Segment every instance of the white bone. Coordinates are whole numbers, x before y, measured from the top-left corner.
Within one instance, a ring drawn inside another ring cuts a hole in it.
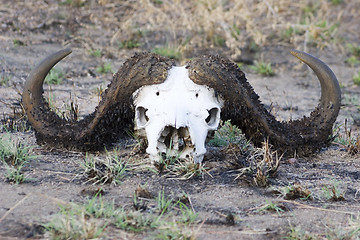
[[[209,131],[217,130],[220,120],[220,113],[223,102],[219,97],[216,97],[214,90],[206,86],[196,84],[188,77],[188,71],[185,66],[180,67],[173,67],[169,70],[167,79],[162,83],[142,87],[133,93],[133,97],[135,108],[135,128],[143,137],[146,133],[148,144],[146,151],[152,160],[156,161],[160,160],[162,153],[178,156],[181,158],[192,157],[195,163],[201,163],[206,152],[205,143]]]

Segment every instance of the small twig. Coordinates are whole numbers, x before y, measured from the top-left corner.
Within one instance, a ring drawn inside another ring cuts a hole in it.
[[[199,224],[198,228],[195,230],[196,234],[199,234],[200,230],[203,226],[206,221],[207,220],[204,220],[200,223],[202,224]]]
[[[194,214],[195,213],[196,213],[193,206],[192,202],[189,195],[187,195],[188,200],[191,208]]]
[[[276,13],[270,4],[267,0],[263,0],[263,1],[267,6],[271,13],[276,17],[277,17],[277,14]]]
[[[332,209],[326,209],[317,207],[313,207],[313,206],[300,203],[299,203],[295,201],[285,200],[281,200],[278,202],[282,202],[296,205],[300,207],[300,208],[309,209],[317,210],[321,211],[332,212],[346,214],[354,215],[357,213],[352,212],[336,210]]]
[[[273,233],[276,231],[268,231],[267,229],[261,230],[253,230],[249,229],[249,230],[230,231],[218,231],[220,232],[212,231],[204,231],[204,232],[212,234],[243,234],[256,235],[260,235]]]
[[[207,171],[204,167],[204,170],[202,170],[212,178],[215,178],[209,173],[211,172]]]
[[[215,213],[222,217],[226,218],[228,216],[218,211],[215,211]]]
[[[58,204],[60,204],[66,206],[70,206],[74,203],[67,202],[63,200],[53,197],[38,193],[33,194],[36,195],[40,197],[48,199]]]
[[[30,195],[31,197],[31,194],[27,194],[29,195],[26,195],[13,206],[0,218],[0,224],[13,210],[14,212],[14,209],[27,199]]]

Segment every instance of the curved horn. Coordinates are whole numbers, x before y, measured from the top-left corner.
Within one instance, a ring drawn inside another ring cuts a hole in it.
[[[314,72],[318,78],[320,82],[321,86],[321,98],[320,100],[322,105],[326,106],[326,104],[333,104],[333,108],[332,112],[336,119],[340,108],[341,100],[341,92],[339,84],[337,79],[335,75],[329,67],[323,62],[317,58],[307,53],[301,51],[295,50],[291,50],[291,54],[296,57],[300,60],[308,65]]]
[[[339,84],[335,76],[328,66],[318,59],[306,53],[293,50],[293,54],[312,68],[319,80],[321,85],[321,98],[318,107],[313,110],[309,117],[305,117],[300,120],[285,122],[277,121],[274,116],[269,113],[261,103],[258,96],[247,81],[243,72],[238,68],[236,64],[218,56],[202,57],[192,60],[188,65],[190,78],[197,84],[205,85],[214,89],[218,94],[222,96],[225,102],[222,111],[222,120],[231,119],[232,123],[238,126],[243,132],[255,145],[260,146],[264,140],[268,139],[270,144],[281,151],[291,154],[295,152],[300,155],[308,155],[320,149],[324,146],[329,143],[333,125],[339,112],[341,95]]]
[[[134,111],[132,107],[132,95],[136,90],[145,85],[155,84],[164,82],[167,77],[167,71],[175,64],[174,61],[157,55],[148,53],[138,54],[127,60],[115,75],[112,81],[103,95],[101,101],[92,114],[86,116],[81,120],[76,122],[63,119],[53,112],[42,96],[43,90],[42,85],[47,74],[54,65],[66,56],[71,53],[71,49],[65,49],[57,52],[44,59],[30,74],[24,86],[22,99],[24,108],[29,120],[35,131],[38,144],[46,143],[56,147],[64,147],[70,149],[76,149],[88,151],[104,149],[105,146],[109,146],[125,134],[127,130],[133,127],[133,123]]]
[[[39,121],[33,113],[33,110],[39,108],[43,108],[43,100],[42,96],[43,92],[43,83],[46,76],[54,65],[72,52],[71,49],[67,48],[52,54],[40,62],[30,73],[25,83],[23,92],[22,97],[22,103],[26,113],[29,121],[33,127],[43,134],[48,134],[48,129],[43,126],[43,122]]]

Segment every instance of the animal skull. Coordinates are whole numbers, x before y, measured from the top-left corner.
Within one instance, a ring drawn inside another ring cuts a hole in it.
[[[163,154],[185,158],[193,158],[195,163],[201,163],[206,152],[205,141],[209,132],[217,129],[220,121],[220,111],[224,101],[215,95],[214,90],[206,86],[196,84],[188,77],[188,69],[184,66],[180,67],[173,67],[169,70],[167,79],[163,83],[159,84],[144,86],[133,93],[133,100],[135,108],[135,128],[141,137],[147,137],[148,146],[146,150],[152,161],[159,161]]]
[[[109,147],[127,134],[136,125],[136,129],[145,133],[149,143],[147,151],[155,160],[160,158],[158,153],[181,151],[181,157],[188,155],[196,162],[201,162],[205,151],[204,143],[208,132],[217,128],[221,114],[222,120],[229,120],[243,131],[244,135],[256,146],[260,146],[265,139],[280,152],[290,155],[295,154],[306,156],[320,150],[331,141],[332,128],[341,107],[341,92],[339,84],[333,72],[324,62],[309,54],[295,50],[290,53],[311,67],[320,82],[321,96],[317,107],[307,116],[297,120],[286,122],[278,121],[261,103],[258,96],[248,82],[244,74],[235,63],[222,57],[211,55],[193,58],[183,67],[173,67],[177,64],[173,60],[156,54],[146,53],[137,54],[126,61],[114,76],[113,80],[103,94],[101,102],[94,112],[77,121],[63,119],[53,112],[43,96],[43,83],[47,74],[54,65],[70,53],[71,49],[65,49],[54,53],[43,60],[31,71],[24,85],[22,100],[28,119],[35,131],[38,144],[47,144],[52,146],[85,151],[97,151]]]

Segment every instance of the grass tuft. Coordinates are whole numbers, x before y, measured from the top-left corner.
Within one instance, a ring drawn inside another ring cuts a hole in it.
[[[181,58],[181,54],[177,49],[169,47],[157,47],[159,48],[154,48],[153,53],[159,54],[159,55],[167,57],[172,59],[179,60]]]
[[[194,164],[193,159],[189,158],[189,159],[180,160],[176,161],[173,165],[169,167],[169,171],[173,174],[181,179],[185,179],[188,180],[195,177],[202,177],[204,173],[207,173],[207,168],[202,164],[195,163]]]
[[[60,85],[62,82],[65,75],[62,70],[61,70],[58,68],[52,68],[49,73],[45,78],[44,82],[49,85]]]
[[[114,73],[114,71],[113,71],[111,63],[103,63],[101,66],[97,67],[96,71],[103,74],[112,73]]]
[[[68,206],[60,206],[60,212],[48,223],[44,225],[45,229],[47,232],[45,236],[49,237],[52,239],[94,239],[100,237],[104,230],[106,226],[103,222],[96,219],[90,212],[86,211],[85,206],[74,205]]]
[[[354,56],[352,56],[346,59],[346,63],[350,65],[352,67],[354,67],[360,64],[360,59],[359,61],[358,57]]]
[[[303,200],[313,200],[312,193],[309,189],[305,188],[303,188],[299,183],[295,183],[293,184],[289,184],[288,186],[282,187],[278,189],[274,189],[272,192],[278,195],[286,200],[294,200],[298,199]]]
[[[100,49],[92,49],[94,50],[90,50],[90,52],[89,52],[92,57],[101,57],[102,55],[102,50]]]
[[[262,61],[256,61],[255,60],[254,65],[248,67],[257,73],[264,76],[274,76],[275,74],[275,73],[272,68],[271,63],[269,63]]]
[[[343,4],[343,0],[331,0],[331,3],[334,5],[340,5],[342,2]]]
[[[53,239],[86,239],[101,238],[105,233],[107,226],[133,233],[140,233],[146,231],[150,239],[170,239],[163,237],[167,236],[171,239],[196,239],[196,231],[189,228],[197,221],[197,215],[183,203],[179,201],[174,202],[172,198],[165,196],[164,191],[160,191],[155,201],[157,204],[155,208],[148,211],[133,211],[124,207],[119,207],[115,206],[114,201],[110,203],[104,202],[102,198],[97,196],[94,197],[83,204],[68,204],[61,206],[58,214],[48,223],[43,225],[47,232],[46,237]]]
[[[59,2],[59,5],[65,5],[78,8],[85,6],[85,5],[87,1],[85,0],[63,0]]]
[[[360,86],[360,70],[358,73],[353,76],[353,80],[354,84]]]
[[[278,156],[277,151],[274,151],[268,141],[265,141],[262,148],[249,148],[247,155],[246,154],[245,159],[242,163],[243,165],[240,164],[240,168],[238,169],[239,173],[235,179],[237,179],[243,176],[251,177],[255,185],[261,187],[265,187],[269,185],[269,178],[275,177],[277,173],[280,163],[282,156]]]
[[[8,74],[6,74],[4,69],[3,68],[0,74],[0,86],[6,86],[8,85],[11,78],[10,77]]]
[[[346,45],[346,46],[350,53],[351,54],[356,57],[360,57],[360,46],[358,45],[353,44],[349,43],[347,44]]]
[[[336,136],[334,140],[334,144],[335,143],[343,148],[347,150],[347,151],[350,155],[354,155],[360,153],[360,136],[353,136],[353,134],[350,128],[348,128],[347,124],[347,119],[345,119],[345,121],[344,125],[342,125],[334,129],[334,136]],[[340,128],[343,126],[344,129],[342,133]]]
[[[237,126],[233,125],[232,125],[230,120],[228,120],[222,123],[217,131],[215,131],[214,137],[209,141],[209,145],[217,147],[221,147],[226,146],[230,144],[241,144],[245,148],[249,143],[243,135],[241,131]]]
[[[23,182],[28,179],[24,176],[23,168],[29,161],[35,159],[35,155],[32,154],[32,147],[26,145],[12,138],[10,134],[6,134],[0,137],[0,159],[2,163],[4,163],[6,169],[6,173],[5,178],[11,183],[19,184]]]
[[[194,163],[193,159],[191,157],[183,159],[180,159],[180,153],[176,154],[175,156],[168,152],[160,157],[160,161],[155,162],[154,165],[158,172],[173,176],[179,179],[188,180],[192,178],[197,177],[203,176],[204,173],[207,173],[207,168],[202,164]]]
[[[343,189],[340,182],[334,180],[332,184],[328,186],[324,186],[322,189],[325,197],[327,200],[334,201],[344,201],[345,199],[345,190],[343,190]]]
[[[121,49],[125,48],[126,49],[130,49],[137,48],[142,46],[142,43],[137,41],[138,40],[126,40],[119,43],[119,48]]]
[[[172,205],[172,199],[167,198],[165,195],[164,190],[161,191],[160,190],[156,199],[157,205],[158,210],[159,208],[159,214],[162,215],[167,212]]]
[[[153,215],[151,215],[147,216],[142,213],[139,211],[135,211],[133,212],[122,209],[118,211],[116,216],[114,216],[114,225],[118,228],[126,231],[133,232],[142,232],[151,229],[155,228],[157,225],[158,218],[157,218]]]
[[[27,44],[21,40],[19,39],[14,39],[13,42],[14,47],[22,46],[26,46]]]
[[[120,184],[122,179],[126,175],[127,169],[127,161],[120,157],[119,151],[115,150],[111,152],[106,151],[106,155],[105,159],[100,158],[92,155],[86,154],[84,162],[81,165],[84,171],[84,175],[89,179],[85,182],[91,182],[94,184]]]
[[[279,215],[280,215],[288,209],[286,207],[274,202],[266,200],[266,204],[264,205],[256,211],[261,212],[266,211],[275,212]]]
[[[290,228],[288,232],[287,232],[285,237],[284,238],[284,239],[293,240],[305,240],[318,239],[317,237],[303,230],[299,227],[296,227],[290,226]]]

